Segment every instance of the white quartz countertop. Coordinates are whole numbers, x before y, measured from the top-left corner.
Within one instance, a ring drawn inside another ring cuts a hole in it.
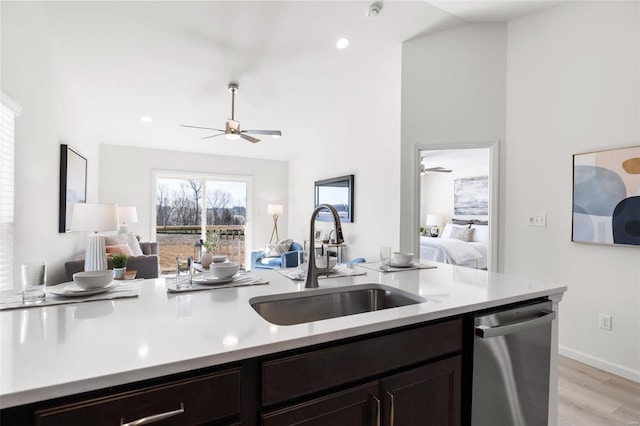
[[[379,283],[423,296],[428,302],[419,304],[290,326],[273,325],[259,316],[248,302],[253,297],[283,293],[312,291],[274,271],[258,271],[270,284],[173,294],[167,293],[165,279],[144,280],[139,298],[133,298],[0,311],[0,409],[235,361],[281,351],[484,309],[543,296],[561,295],[567,287],[438,263],[438,268],[384,273],[362,268],[366,275],[320,280],[320,288]]]

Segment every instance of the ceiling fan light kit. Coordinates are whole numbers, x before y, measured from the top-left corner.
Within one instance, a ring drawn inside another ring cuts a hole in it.
[[[242,138],[252,143],[256,143],[261,140],[251,136],[248,134],[253,134],[270,135],[275,138],[279,138],[282,134],[280,130],[241,130],[240,126],[240,122],[235,120],[235,116],[234,112],[235,108],[235,94],[239,88],[238,84],[234,82],[230,82],[228,85],[228,89],[231,93],[232,97],[231,118],[226,121],[224,130],[207,127],[195,126],[182,124],[181,126],[184,127],[213,130],[221,133],[203,137],[200,139],[206,139],[224,135],[226,139],[235,140]]]

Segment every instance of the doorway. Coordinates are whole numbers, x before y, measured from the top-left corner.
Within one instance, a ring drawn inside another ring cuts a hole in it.
[[[424,260],[455,264],[467,267],[497,271],[498,155],[498,142],[491,143],[475,143],[440,146],[418,146],[416,151],[417,211],[416,217],[420,234],[414,251]]]

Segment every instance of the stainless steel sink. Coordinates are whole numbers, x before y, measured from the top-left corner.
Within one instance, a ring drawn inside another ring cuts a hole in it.
[[[256,312],[269,322],[279,325],[291,325],[392,308],[427,302],[424,298],[399,289],[379,284],[365,284],[354,286],[307,291],[250,298],[249,302]]]

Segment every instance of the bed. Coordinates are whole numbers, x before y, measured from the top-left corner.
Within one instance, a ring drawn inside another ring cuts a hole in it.
[[[465,225],[456,225],[451,223],[447,223],[440,237],[434,237],[420,236],[420,259],[468,267],[478,269],[487,269],[488,259],[488,235],[489,237],[488,225],[479,225],[475,224]]]

